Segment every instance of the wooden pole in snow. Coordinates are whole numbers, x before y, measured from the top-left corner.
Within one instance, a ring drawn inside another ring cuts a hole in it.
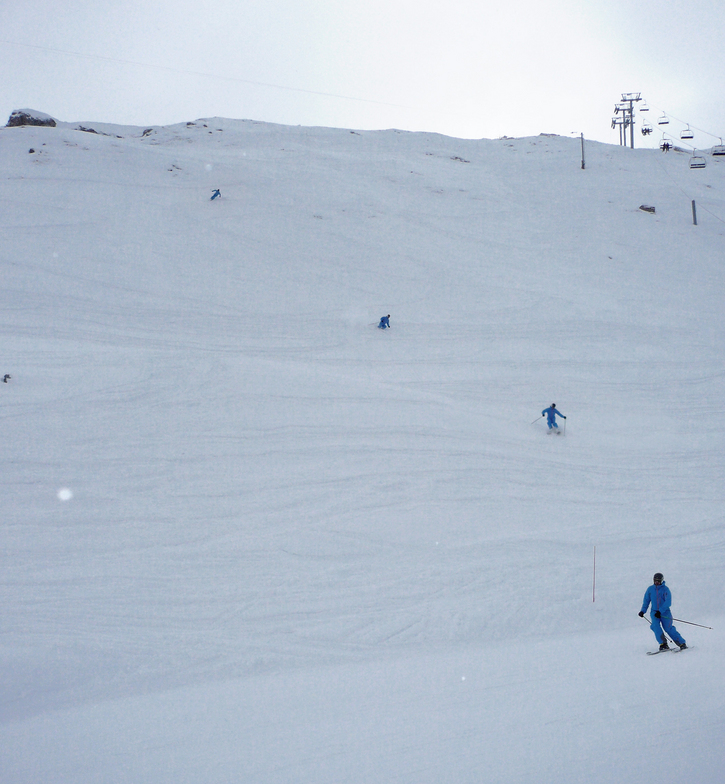
[[[596,546],[594,546],[594,556],[593,579],[593,602],[595,602],[595,596],[596,574]]]

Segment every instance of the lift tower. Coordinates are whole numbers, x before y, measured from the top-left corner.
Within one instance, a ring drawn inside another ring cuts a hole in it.
[[[634,150],[634,104],[642,100],[641,93],[626,93],[621,95],[621,101],[615,105],[615,116],[612,121],[612,127],[620,126],[620,144],[627,145],[627,128],[630,128],[630,146]],[[621,112],[621,119],[619,116]]]

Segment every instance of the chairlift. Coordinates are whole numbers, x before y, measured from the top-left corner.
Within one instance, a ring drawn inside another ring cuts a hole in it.
[[[690,160],[689,165],[691,169],[696,169],[705,168],[707,163],[705,157],[697,155],[693,155]]]
[[[647,123],[643,123],[641,130],[642,136],[646,136],[652,133],[653,129],[651,125]]]
[[[664,152],[668,152],[671,148],[672,150],[672,144],[667,140],[663,139],[660,144],[660,149]]]
[[[658,120],[658,124],[661,125],[667,125],[669,124],[669,120],[665,113]]]
[[[640,112],[648,112],[649,110],[649,108],[646,102],[642,102],[644,103],[639,107]]]
[[[722,144],[722,138],[720,138],[720,144],[713,147],[711,153],[714,156],[718,156],[725,155],[725,145]]]
[[[690,129],[688,124],[688,128],[680,132],[680,138],[684,140],[687,139],[692,139],[694,135],[692,131]]]

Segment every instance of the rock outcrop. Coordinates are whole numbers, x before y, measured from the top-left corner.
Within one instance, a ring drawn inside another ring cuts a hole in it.
[[[12,112],[8,121],[5,127],[31,126],[52,127],[56,127],[56,123],[55,119],[48,115],[43,113],[28,109],[20,109]]]

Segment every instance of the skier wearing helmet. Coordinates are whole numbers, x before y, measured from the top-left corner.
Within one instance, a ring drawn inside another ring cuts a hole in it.
[[[642,607],[638,615],[642,618],[651,604],[651,628],[660,646],[660,651],[670,650],[665,633],[682,649],[687,648],[686,642],[673,625],[670,607],[672,598],[670,590],[665,584],[662,573],[654,573],[653,584],[645,591]]]
[[[555,420],[556,415],[566,420],[566,416],[562,415],[556,408],[556,404],[552,403],[550,407],[542,411],[542,416],[547,415],[547,419],[548,425],[549,430],[556,429],[558,432],[558,426]]]

